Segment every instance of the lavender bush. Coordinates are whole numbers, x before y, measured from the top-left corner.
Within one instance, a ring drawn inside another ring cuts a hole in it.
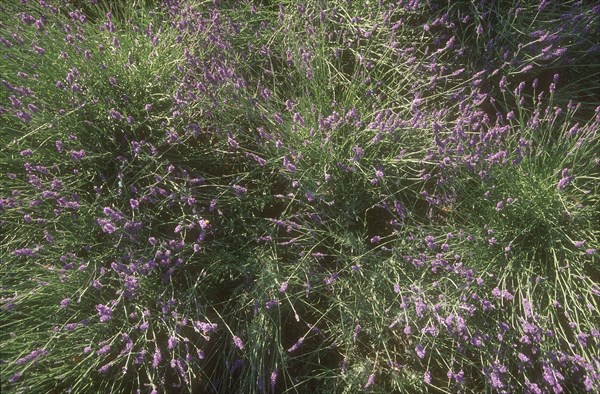
[[[3,392],[272,393],[438,392],[551,393],[600,391],[598,230],[600,169],[599,147],[600,7],[584,1],[392,1],[268,2],[187,0],[110,2],[97,1],[9,0],[0,4],[0,265],[1,383]]]

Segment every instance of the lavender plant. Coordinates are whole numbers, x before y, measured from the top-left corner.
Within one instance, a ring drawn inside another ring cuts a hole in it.
[[[581,1],[499,2],[380,1],[376,2],[210,2],[191,0],[158,2],[10,1],[0,4],[0,121],[1,384],[5,392],[278,393],[289,392],[595,392],[600,390],[598,248],[598,135],[600,112],[597,93],[598,7]]]

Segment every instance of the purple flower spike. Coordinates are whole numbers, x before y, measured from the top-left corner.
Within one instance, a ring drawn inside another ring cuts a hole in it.
[[[557,188],[559,191],[564,189],[571,181],[570,177],[564,177],[566,178],[561,178],[557,184]]]
[[[106,374],[112,365],[113,364],[109,363],[105,365],[101,367],[100,367],[98,371],[103,374]]]
[[[247,190],[246,188],[236,184],[236,185],[233,186],[234,192],[236,196],[239,196],[247,192]]]
[[[79,161],[86,156],[86,153],[84,149],[77,151],[71,151],[70,154],[73,161]]]
[[[244,350],[244,344],[242,340],[238,336],[234,335],[233,338],[234,345],[239,349],[242,350]]]
[[[97,355],[104,355],[108,353],[111,349],[111,347],[110,345],[106,345],[104,346],[98,350],[96,352]]]
[[[288,287],[288,282],[286,281],[284,282],[282,282],[280,286],[279,290],[281,293],[285,293]]]
[[[153,356],[152,366],[153,368],[157,368],[160,364],[162,361],[162,355],[159,348],[157,347]]]
[[[573,177],[569,175],[570,170],[568,168],[564,168],[561,172],[561,178],[557,184],[557,189],[560,191],[564,189],[568,184],[570,184],[573,179]]]
[[[112,108],[111,110],[110,108],[109,114],[112,118],[118,121],[122,119],[123,115],[118,111],[116,109]]]
[[[295,172],[297,169],[295,165],[291,163],[287,157],[284,157],[283,160],[283,166],[290,172]]]
[[[178,344],[178,340],[176,337],[172,336],[168,339],[168,349],[170,350],[174,349],[177,345]]]
[[[364,387],[365,388],[367,388],[373,385],[375,381],[375,374],[370,374]]]
[[[275,392],[275,388],[279,373],[280,372],[276,369],[277,370],[272,371],[270,378],[271,391],[274,392]]]
[[[295,351],[299,349],[301,346],[304,340],[302,337],[298,339],[298,340],[293,346],[286,350],[290,353]]]
[[[339,278],[339,274],[338,273],[334,273],[332,274],[326,278],[324,280],[325,285],[329,286],[336,282]]]
[[[424,382],[427,384],[431,384],[431,375],[430,371],[426,371],[424,375]]]
[[[109,307],[105,305],[101,304],[97,304],[99,305],[96,305],[96,309],[100,317],[100,322],[107,322],[111,320],[112,320],[112,318],[113,310]]]
[[[279,305],[279,301],[275,299],[274,300],[270,300],[265,303],[265,308],[269,310],[270,309],[274,308],[275,306]]]
[[[21,249],[17,249],[13,251],[13,254],[17,256],[29,256],[27,257],[33,256],[35,252],[32,249],[28,248],[23,248]]]

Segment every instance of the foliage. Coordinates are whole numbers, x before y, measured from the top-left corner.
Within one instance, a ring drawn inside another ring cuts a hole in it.
[[[598,98],[600,7],[581,1],[331,1],[325,2],[180,0],[111,2],[10,0],[0,4],[0,328],[0,376],[3,392],[275,393],[436,392],[593,392],[600,391],[598,226],[600,163],[597,153],[600,110]]]

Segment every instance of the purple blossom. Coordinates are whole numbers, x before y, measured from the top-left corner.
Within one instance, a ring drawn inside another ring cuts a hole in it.
[[[421,344],[419,344],[415,347],[415,351],[416,353],[418,358],[422,359],[425,357],[426,353],[425,349],[424,348]]]
[[[233,364],[231,367],[230,372],[231,373],[233,373],[239,369],[244,365],[244,360],[242,359],[237,359]]]
[[[235,139],[232,133],[230,132],[229,132],[227,137],[228,141],[228,143],[231,147],[235,149],[239,148],[239,144]]]
[[[543,379],[545,380],[548,385],[552,387],[556,385],[557,383],[554,376],[552,368],[551,368],[546,365],[544,365],[543,370]]]
[[[500,376],[497,371],[492,371],[492,372],[490,375],[490,379],[492,387],[496,389],[501,389],[504,387],[504,383],[502,381]]]
[[[280,372],[276,369],[272,371],[270,377],[270,383],[271,391],[274,392],[275,392],[275,388],[279,373]]]
[[[276,306],[279,305],[279,301],[276,299],[272,299],[274,300],[270,300],[265,303],[265,307],[267,310],[271,309]]]
[[[297,169],[295,165],[291,163],[287,157],[286,155],[283,159],[283,166],[290,172],[296,172]]]
[[[207,323],[199,321],[197,321],[193,323],[194,328],[200,331],[205,335],[206,335],[212,332],[216,332],[219,326],[215,323]]]
[[[293,116],[293,121],[298,124],[302,126],[306,125],[305,124],[304,118],[302,117],[300,113],[296,112]]]
[[[113,108],[112,107],[109,111],[109,115],[114,119],[118,121],[120,121],[123,117],[123,116],[120,112]]]
[[[238,196],[239,196],[247,192],[247,190],[246,188],[239,185],[234,185],[233,187],[235,195]]]
[[[19,111],[16,112],[17,118],[21,119],[24,123],[30,123],[33,118],[29,112]]]
[[[111,220],[117,221],[121,219],[123,219],[123,215],[119,212],[109,207],[105,207],[103,210],[104,214],[108,216]]]
[[[529,363],[530,361],[529,357],[520,352],[519,351],[518,356],[519,360],[524,363]]]
[[[524,309],[525,315],[526,317],[531,318],[532,316],[532,309],[531,304],[529,300],[525,298],[523,298],[522,301],[523,311]]]
[[[23,365],[31,362],[35,360],[41,356],[47,355],[48,351],[44,348],[40,348],[40,349],[33,350],[31,353],[26,356],[19,359],[14,363],[17,365]]]
[[[234,335],[233,336],[233,342],[236,347],[241,350],[244,350],[244,344],[242,340],[238,336]]]
[[[564,189],[570,182],[571,184],[572,177],[562,177],[557,184],[557,189],[560,191]]]
[[[543,394],[543,392],[536,383],[534,383],[528,382],[526,387],[527,389],[526,393],[535,394]]]
[[[22,249],[17,249],[13,251],[13,254],[17,256],[24,256],[29,257],[34,256],[35,253],[33,249],[27,248],[20,248]]]
[[[171,336],[168,340],[168,349],[170,350],[174,349],[177,345],[178,344],[178,340],[175,336]]]
[[[85,150],[82,149],[78,151],[72,151],[71,150],[70,155],[73,161],[78,161],[85,157],[86,155],[86,154]]]
[[[98,371],[103,374],[106,374],[112,365],[112,363],[107,363],[107,364],[99,368]]]
[[[373,385],[375,381],[375,374],[370,374],[364,387],[365,388],[367,388]]]
[[[326,278],[324,280],[325,285],[331,285],[337,281],[339,277],[339,274],[337,273],[333,273]]]
[[[465,371],[461,370],[459,372],[453,375],[454,380],[459,384],[463,385],[465,381],[464,378],[464,372]]]
[[[299,349],[301,346],[305,338],[301,337],[292,345],[293,346],[289,348],[286,350],[290,353],[295,351]]]
[[[424,313],[427,309],[427,305],[425,304],[421,298],[419,298],[415,303],[415,310],[419,318],[423,318],[424,317]]]
[[[97,221],[98,223],[101,227],[103,232],[109,234],[110,234],[114,233],[117,229],[109,220],[103,219],[98,219]]]
[[[431,373],[428,369],[424,374],[424,382],[427,384],[431,384]]]
[[[295,103],[290,99],[289,99],[285,101],[286,108],[288,111],[292,111],[295,105]]]
[[[22,108],[23,103],[22,102],[22,101],[15,96],[14,95],[10,95],[9,97],[9,101],[10,101],[13,108],[18,109]],[[20,155],[25,156],[22,151]]]
[[[359,146],[354,146],[352,149],[354,153],[354,157],[351,159],[356,162],[360,160],[363,157],[364,153],[364,149]]]
[[[160,364],[162,361],[162,355],[159,348],[157,347],[156,346],[155,352],[153,356],[152,366],[153,368],[157,368]]]
[[[282,282],[279,289],[279,292],[284,293],[285,293],[288,287],[288,282],[286,281],[284,282]]]
[[[111,349],[111,346],[109,345],[105,345],[98,350],[96,352],[97,355],[104,355],[108,353]]]
[[[96,309],[100,317],[100,322],[107,322],[111,320],[112,320],[113,310],[109,307],[105,305],[101,304],[97,304],[99,305],[96,305]]]
[[[252,158],[262,167],[266,165],[267,161],[261,157],[255,154],[250,153],[246,155]]]

